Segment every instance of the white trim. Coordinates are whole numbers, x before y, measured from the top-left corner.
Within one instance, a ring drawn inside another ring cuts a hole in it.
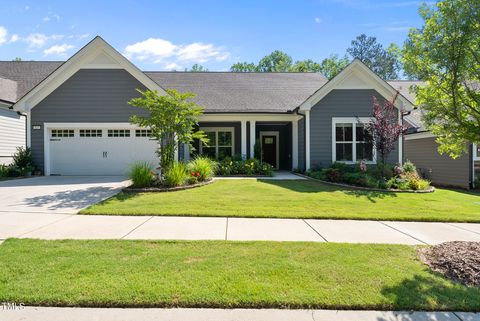
[[[43,124],[44,148],[44,175],[49,176],[51,171],[50,164],[50,139],[49,130],[52,128],[70,129],[74,129],[76,137],[79,135],[78,130],[82,128],[95,129],[111,129],[131,129],[129,130],[142,129],[136,125],[129,123],[81,123],[49,122]],[[131,133],[130,137],[135,137],[135,133]],[[102,133],[102,137],[107,137],[107,134],[103,135],[103,131]]]
[[[298,121],[292,121],[292,170],[297,169],[298,169]]]
[[[368,117],[332,117],[332,162],[338,162],[348,164],[354,164],[359,161],[362,161],[356,159],[356,146],[357,142],[356,137],[356,125],[362,123],[366,123],[372,120],[372,118]],[[336,123],[345,123],[352,124],[352,142],[351,140],[352,148],[352,161],[336,161]],[[376,148],[372,148],[372,161],[365,161],[366,164],[377,164],[377,153],[375,149]]]
[[[473,157],[473,161],[480,161],[480,156],[477,156],[477,144],[475,143],[471,144],[473,145],[472,147],[473,151],[472,155]]]
[[[329,93],[335,89],[374,89],[385,98],[389,99],[397,93],[397,90],[377,75],[358,59],[356,59],[351,63],[337,75],[318,90],[301,104],[299,110],[304,111],[309,110]],[[398,109],[412,110],[413,104],[407,98],[400,94],[395,104]]]
[[[241,120],[241,153],[242,159],[246,159],[247,157],[247,128],[246,130],[247,125],[247,121],[245,120]]]
[[[310,110],[305,110],[305,158],[306,170],[310,170]]]
[[[260,161],[261,160],[263,163],[263,136],[275,136],[276,138],[276,164],[275,169],[279,170],[279,132],[277,131],[260,131],[260,142],[262,150],[261,157]]]
[[[199,129],[205,132],[215,132],[215,154],[218,159],[218,148],[221,147],[231,147],[229,146],[218,146],[218,132],[230,132],[232,136],[232,146],[231,144],[232,151],[231,156],[233,157],[235,154],[235,128],[233,127],[200,127]],[[203,144],[204,143],[200,142],[199,149],[200,154],[204,153],[203,152]],[[208,147],[212,147],[214,146],[210,146]]]
[[[31,133],[32,129],[31,118],[31,114],[32,113],[28,112],[26,114],[26,146],[29,148],[31,148]]]
[[[119,68],[124,69],[140,82],[146,87],[151,90],[155,90],[162,94],[166,94],[162,88],[127,59],[112,47],[104,40],[101,37],[97,36],[68,60],[64,63],[17,102],[13,106],[14,110],[25,112],[29,111],[79,70],[83,68],[88,68],[105,67],[105,62],[99,66],[95,64],[96,59],[100,58],[109,60],[110,68]]]
[[[398,142],[398,158],[399,156],[398,163],[401,165],[403,165],[403,132],[402,132],[399,137]],[[400,126],[403,126],[403,120],[402,113],[399,109],[398,112],[398,121]]]
[[[266,114],[246,113],[237,113],[215,114],[210,114],[206,113],[199,116],[199,122],[238,122],[243,120],[248,121],[284,121],[289,121],[298,120],[302,118],[299,114],[272,114],[264,113]]]
[[[256,121],[254,120],[250,120],[250,158],[253,159],[254,157],[254,149],[256,137]]]
[[[433,138],[437,137],[429,132],[420,132],[418,133],[414,133],[405,135],[405,141],[413,140],[418,139]]]

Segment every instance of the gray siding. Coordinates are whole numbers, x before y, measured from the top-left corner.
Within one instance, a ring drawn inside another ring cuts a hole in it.
[[[305,171],[305,119],[303,118],[298,121],[298,169],[303,171],[304,169]]]
[[[385,101],[375,90],[348,90],[333,90],[312,108],[310,114],[310,138],[311,168],[329,166],[332,162],[332,117],[371,117],[373,101],[371,97],[376,96],[379,101]],[[389,156],[386,162],[393,163],[398,163],[398,147]]]
[[[32,109],[31,118],[32,125],[42,125],[41,130],[32,130],[31,143],[35,163],[43,170],[44,163],[43,136],[44,128],[43,123],[48,122],[128,122],[132,114],[147,115],[144,110],[126,104],[130,99],[139,96],[137,88],[145,91],[145,87],[125,70],[100,69],[96,70],[86,69],[80,70]]]
[[[447,155],[440,155],[437,150],[438,146],[434,137],[411,140],[405,140],[405,158],[413,162],[419,171],[435,184],[439,185],[456,186],[464,188],[469,188],[470,174],[470,168],[471,164],[469,159],[470,157],[466,155],[460,157],[454,160]]]

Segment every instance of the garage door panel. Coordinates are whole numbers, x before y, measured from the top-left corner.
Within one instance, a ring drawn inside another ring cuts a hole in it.
[[[54,175],[126,175],[134,162],[141,161],[146,161],[155,166],[158,164],[158,157],[156,156],[157,142],[146,137],[104,137],[79,137],[77,131],[75,137],[68,137],[51,139],[49,143],[50,147],[50,173]]]

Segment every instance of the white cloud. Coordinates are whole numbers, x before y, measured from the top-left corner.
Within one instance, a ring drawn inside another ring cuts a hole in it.
[[[315,23],[319,24],[320,23],[322,22],[322,19],[318,17],[315,17],[314,19]]]
[[[9,43],[13,43],[18,41],[20,38],[17,34],[12,34],[14,35],[11,35],[9,42]]]
[[[164,69],[169,70],[177,70],[182,69],[182,66],[178,65],[179,64],[172,62],[174,63],[169,63],[164,66]]]
[[[0,26],[0,45],[6,42],[7,42],[7,38],[8,32],[6,28],[2,26]]]
[[[51,40],[59,40],[63,38],[65,36],[61,35],[47,35],[39,33],[33,33],[22,39],[27,42],[30,49],[31,48],[40,48],[46,45],[47,42]]]
[[[47,22],[51,20],[52,19],[48,16],[45,16],[42,20],[42,21]]]
[[[204,63],[211,60],[222,61],[227,59],[231,54],[222,47],[218,47],[212,44],[207,44],[199,42],[183,45],[177,45],[167,40],[156,38],[149,38],[149,39],[126,46],[124,53],[127,58],[141,61],[145,61],[155,63],[163,63],[166,69],[176,69],[181,68],[179,62],[200,63]]]
[[[60,45],[54,45],[49,48],[44,50],[43,52],[45,56],[51,55],[64,56],[67,52],[69,50],[74,48],[74,46],[72,45],[67,44],[64,44]]]
[[[42,21],[47,22],[54,20],[58,21],[60,20],[60,16],[58,14],[54,14],[50,13],[48,15],[42,18]]]

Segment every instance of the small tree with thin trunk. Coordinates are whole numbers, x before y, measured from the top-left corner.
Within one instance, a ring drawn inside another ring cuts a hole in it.
[[[393,151],[397,142],[406,129],[406,127],[398,119],[399,116],[397,107],[395,106],[395,102],[399,94],[398,91],[391,101],[386,100],[383,104],[379,102],[377,98],[373,95],[373,110],[372,114],[373,118],[370,122],[364,125],[365,130],[368,134],[367,136],[374,148],[380,156],[382,175],[384,175],[385,166],[388,155]]]
[[[139,90],[141,97],[131,99],[128,103],[133,106],[147,110],[150,115],[146,117],[134,115],[130,118],[130,122],[139,126],[150,129],[154,138],[159,142],[159,149],[156,151],[160,159],[159,166],[162,175],[174,162],[174,156],[179,143],[189,144],[190,146],[194,139],[199,139],[207,144],[208,140],[203,131],[195,131],[199,116],[203,113],[203,108],[190,100],[188,100],[196,95],[192,93],[181,93],[172,89],[166,89],[167,95],[161,95],[156,91],[152,91],[148,90],[144,91]]]

